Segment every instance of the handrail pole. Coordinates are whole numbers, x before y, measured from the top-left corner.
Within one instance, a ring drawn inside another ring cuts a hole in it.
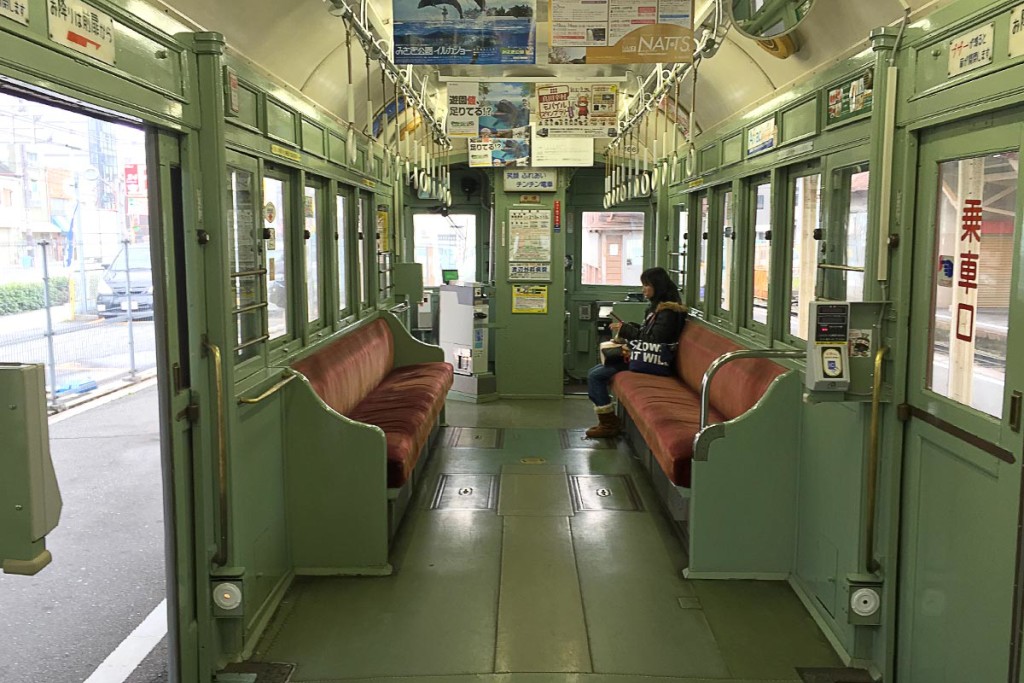
[[[204,334],[202,341],[203,346],[213,357],[214,364],[217,424],[218,470],[218,497],[220,530],[217,550],[212,561],[219,566],[224,566],[227,560],[228,550],[228,536],[227,453],[225,431],[223,370],[221,350],[218,346],[210,342]]]
[[[877,473],[879,454],[879,428],[880,398],[882,386],[882,364],[884,356],[889,350],[887,346],[881,346],[875,356],[870,425],[868,475],[867,483],[865,561],[868,573],[877,573],[881,568],[881,564],[874,558],[874,530],[876,517],[877,485]]]
[[[298,375],[293,371],[287,370],[281,380],[276,383],[261,394],[254,398],[249,398],[243,397],[238,399],[238,403],[250,405],[259,403],[278,391],[295,379]]]
[[[700,417],[699,429],[697,436],[708,426],[708,419],[710,395],[710,384],[717,371],[731,361],[743,359],[762,358],[780,358],[801,359],[806,357],[806,351],[799,350],[752,349],[750,350],[738,350],[725,353],[714,360],[709,366],[703,377],[701,388]]]

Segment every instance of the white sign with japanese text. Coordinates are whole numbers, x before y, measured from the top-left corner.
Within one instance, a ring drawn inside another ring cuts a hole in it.
[[[531,149],[531,162],[534,167],[583,167],[588,168],[594,165],[594,140],[589,138],[564,138],[538,137],[534,127]]]
[[[949,53],[948,60],[948,76],[953,77],[992,63],[993,59],[994,22],[976,29],[952,39],[948,44]]]
[[[0,16],[9,18],[24,25],[28,25],[29,21],[29,0],[0,0]]]
[[[1024,55],[1024,5],[1019,5],[1011,11],[1009,19],[1009,30],[1008,53],[1011,58]]]
[[[114,24],[111,16],[76,0],[48,0],[48,17],[49,37],[54,42],[109,64],[114,65],[116,56]]]
[[[517,262],[509,262],[509,281],[532,281],[551,282],[551,264],[548,262],[539,263]]]
[[[776,145],[777,131],[776,121],[774,117],[750,128],[747,132],[747,155],[752,156],[759,153],[774,149]]]
[[[557,179],[558,175],[556,170],[544,170],[529,168],[510,170],[504,170],[504,188],[506,192],[520,193],[525,192],[557,192]]]

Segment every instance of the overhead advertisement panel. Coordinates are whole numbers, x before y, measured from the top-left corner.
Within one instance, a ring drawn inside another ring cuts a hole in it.
[[[591,138],[614,137],[616,133],[618,85],[609,83],[589,83],[585,84],[563,84],[537,87],[537,111],[536,124],[538,137],[582,137]]]
[[[533,94],[533,84],[514,82],[503,83],[452,82],[448,84],[448,104],[447,133],[454,137],[484,137],[503,134],[514,129],[528,126],[530,122],[530,101]]]
[[[492,137],[472,138],[467,140],[468,150],[468,166],[476,167],[528,166],[530,161],[530,126],[509,130],[504,137]]]
[[[553,64],[670,63],[692,63],[694,46],[692,26],[692,0],[550,0],[551,34],[549,62]]]
[[[535,30],[536,0],[393,0],[394,26],[394,61],[399,64],[535,64]]]

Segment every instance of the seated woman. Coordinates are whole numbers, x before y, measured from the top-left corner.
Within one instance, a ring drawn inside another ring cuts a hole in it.
[[[641,275],[644,296],[650,303],[642,326],[635,323],[614,323],[610,326],[614,336],[623,341],[636,340],[658,343],[673,343],[678,341],[687,317],[687,307],[682,304],[678,288],[665,269],[655,267],[645,270]],[[608,388],[611,378],[617,373],[628,368],[628,348],[623,348],[623,359],[596,366],[588,372],[588,396],[594,404],[599,423],[586,431],[587,438],[613,438],[621,432],[621,422],[614,410]]]

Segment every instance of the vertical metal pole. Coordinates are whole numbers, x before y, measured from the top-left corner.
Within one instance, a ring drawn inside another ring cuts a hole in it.
[[[132,291],[130,275],[131,267],[129,256],[130,252],[129,246],[130,240],[126,238],[122,240],[124,250],[125,259],[125,268],[127,295],[127,311],[128,315],[127,322],[130,366],[130,379],[136,379],[135,351],[133,329],[133,306]]]
[[[56,395],[57,391],[55,357],[53,341],[53,329],[51,308],[50,283],[47,248],[49,241],[43,240],[36,243],[42,250],[44,304],[46,312],[46,330],[44,334],[47,340],[47,361],[50,386],[50,406],[56,409]]]

